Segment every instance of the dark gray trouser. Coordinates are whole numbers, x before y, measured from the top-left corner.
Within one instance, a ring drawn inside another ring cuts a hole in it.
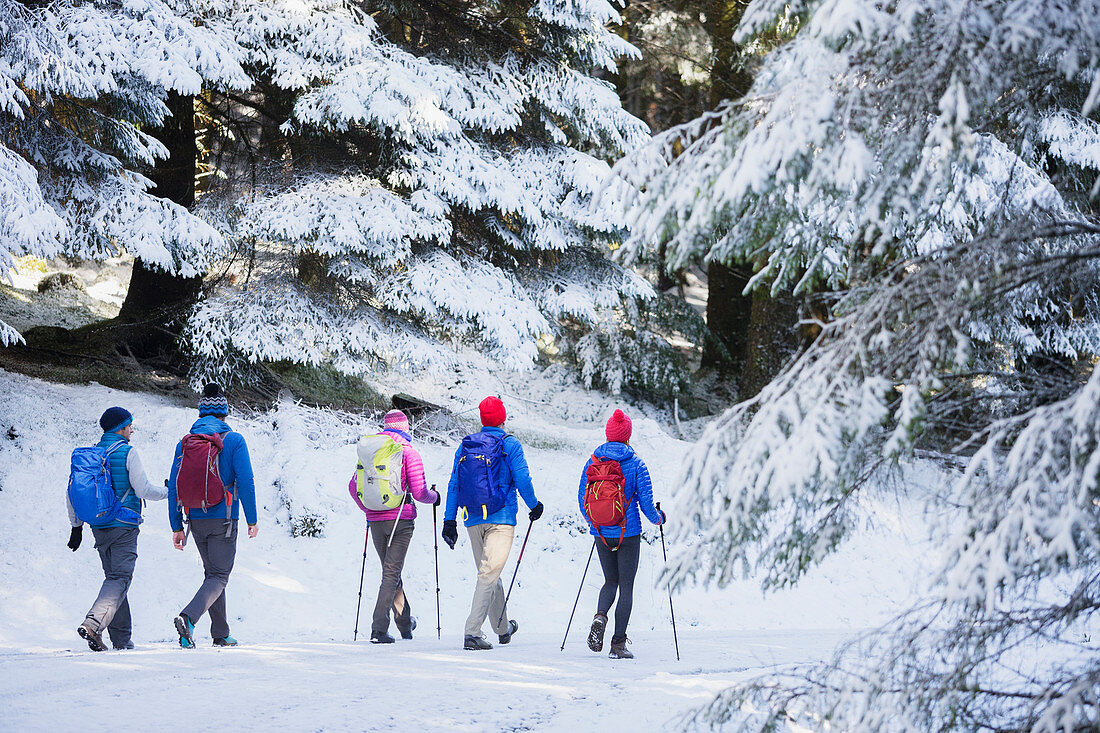
[[[639,561],[641,535],[637,535],[621,539],[607,539],[608,547],[598,538],[594,539],[605,580],[599,594],[598,611],[606,616],[618,592],[618,601],[615,607],[614,637],[625,637],[632,606],[633,587]]]
[[[139,531],[138,527],[116,527],[100,528],[92,527],[96,550],[100,556],[105,578],[96,600],[87,614],[85,623],[99,634],[106,625],[112,644],[116,647],[124,646],[131,641],[132,625],[127,593],[132,580],[137,557],[137,540]]]
[[[369,522],[369,531],[381,562],[382,574],[372,620],[372,632],[386,633],[389,626],[389,614],[392,607],[394,622],[399,631],[408,632],[411,625],[411,611],[402,586],[401,573],[414,528],[414,520],[398,520],[394,531],[394,520],[374,521]],[[394,538],[387,548],[391,532]]]
[[[203,562],[204,570],[204,581],[190,602],[181,612],[195,624],[205,612],[209,612],[211,624],[211,636],[216,639],[229,636],[229,627],[226,612],[225,589],[234,564],[237,536],[237,521],[231,520],[230,536],[226,537],[227,519],[191,519],[191,536]]]

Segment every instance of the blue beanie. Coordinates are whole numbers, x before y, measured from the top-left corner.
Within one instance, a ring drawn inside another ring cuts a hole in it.
[[[133,418],[131,413],[122,407],[115,406],[107,409],[102,415],[99,421],[101,427],[105,433],[114,432],[132,423]]]
[[[224,417],[228,415],[229,407],[227,399],[221,390],[220,386],[214,383],[205,385],[203,397],[200,398],[198,406],[200,417],[210,415]]]

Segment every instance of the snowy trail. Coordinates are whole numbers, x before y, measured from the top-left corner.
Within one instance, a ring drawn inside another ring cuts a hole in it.
[[[565,652],[559,651],[561,636],[518,633],[510,645],[479,653],[461,651],[459,637],[445,635],[440,642],[433,635],[387,646],[347,642],[262,643],[226,650],[203,647],[187,652],[168,642],[144,645],[131,652],[90,653],[74,645],[72,652],[0,654],[0,719],[5,730],[148,730],[156,726],[196,723],[196,700],[210,695],[210,723],[218,729],[337,730],[577,731],[582,730],[624,731],[666,728],[673,717],[708,701],[717,691],[775,665],[821,658],[850,631],[791,631],[716,633],[691,630],[681,635],[682,661],[675,661],[670,634],[645,633],[633,646],[639,659],[615,661],[589,651],[583,642],[588,623],[574,623]]]
[[[241,539],[227,595],[231,629],[243,646],[233,650],[212,650],[207,619],[198,623],[196,652],[178,649],[171,621],[202,580],[201,563],[194,549],[173,550],[163,502],[150,503],[138,542],[139,557],[130,594],[136,652],[92,654],[75,633],[103,579],[90,531],[75,554],[65,547],[70,531],[63,504],[70,451],[99,438],[95,423],[105,406],[122,403],[134,412],[138,445],[154,482],[167,474],[174,445],[196,414],[155,397],[94,386],[59,385],[0,372],[0,512],[0,731],[141,729],[208,722],[219,730],[650,730],[667,728],[674,717],[709,701],[718,690],[779,665],[822,658],[844,637],[886,621],[917,591],[917,579],[937,550],[923,541],[924,520],[904,495],[865,503],[867,529],[794,587],[763,595],[757,578],[734,578],[726,588],[687,585],[674,593],[683,661],[674,660],[667,592],[659,583],[661,547],[657,530],[646,526],[629,631],[638,660],[617,663],[588,651],[584,641],[603,579],[595,562],[584,580],[568,647],[558,651],[592,544],[576,508],[578,476],[589,449],[601,442],[604,409],[587,393],[561,393],[558,403],[569,420],[517,401],[512,428],[523,436],[538,495],[548,508],[532,533],[508,608],[522,627],[511,645],[481,654],[461,651],[461,636],[476,576],[467,536],[453,552],[440,542],[438,563],[443,640],[435,640],[435,564],[431,507],[422,507],[403,573],[404,587],[420,626],[413,641],[380,648],[365,641],[381,570],[372,550],[365,567],[359,644],[351,641],[364,546],[364,520],[347,495],[357,431],[324,412],[286,404],[266,413],[233,416],[233,424],[246,435],[255,467],[261,531],[256,540]],[[673,493],[685,445],[639,415],[632,441],[645,457],[669,517],[678,515]],[[430,482],[446,485],[455,444],[424,441],[420,446]],[[294,518],[312,517],[324,528],[317,537],[292,537]],[[522,519],[502,579],[510,583],[527,525]],[[554,387],[543,374],[531,377],[532,394]],[[195,707],[217,708],[217,720],[196,718]]]

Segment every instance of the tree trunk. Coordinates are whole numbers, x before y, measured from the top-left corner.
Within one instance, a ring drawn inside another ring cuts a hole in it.
[[[799,304],[796,298],[783,294],[772,296],[766,288],[756,290],[751,296],[751,313],[747,332],[745,357],[739,388],[739,399],[744,400],[753,397],[776,376],[787,361],[799,349],[799,335],[796,328],[799,318]]]
[[[707,325],[712,337],[705,342],[702,357],[702,366],[713,368],[723,372],[737,374],[744,365],[749,326],[752,308],[752,297],[741,294],[752,274],[747,268],[733,268],[711,261],[707,267],[708,293],[706,312]]]
[[[752,295],[743,295],[742,291],[752,274],[751,269],[745,266],[728,263],[709,262],[708,269],[707,325],[713,337],[704,344],[702,365],[733,373],[738,373],[748,361],[746,351],[749,341],[750,319],[753,308]],[[710,108],[717,108],[724,100],[739,98],[748,92],[752,79],[740,63],[741,47],[733,41],[733,34],[745,6],[735,0],[708,0],[705,7],[706,21],[705,26],[710,37],[713,50],[710,96]]]
[[[126,330],[126,343],[135,356],[151,356],[169,352],[178,352],[178,339],[183,327],[188,309],[201,293],[202,277],[180,277],[148,265],[139,258],[135,261],[127,294],[117,319],[123,323],[142,324],[142,328]],[[198,153],[195,140],[194,115],[194,98],[170,92],[166,101],[171,113],[161,128],[149,130],[169,151],[169,158],[157,164],[149,176],[155,185],[151,193],[188,208],[193,207],[195,195],[195,178]]]

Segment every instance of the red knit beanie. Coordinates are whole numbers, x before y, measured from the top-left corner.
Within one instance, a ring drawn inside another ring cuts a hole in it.
[[[616,409],[611,417],[606,423],[605,434],[608,441],[613,442],[625,442],[629,441],[632,431],[632,424],[630,418],[623,413],[621,409]]]
[[[503,403],[498,397],[490,396],[484,399],[479,405],[480,416],[482,425],[494,427],[503,424],[507,417],[505,408]]]

